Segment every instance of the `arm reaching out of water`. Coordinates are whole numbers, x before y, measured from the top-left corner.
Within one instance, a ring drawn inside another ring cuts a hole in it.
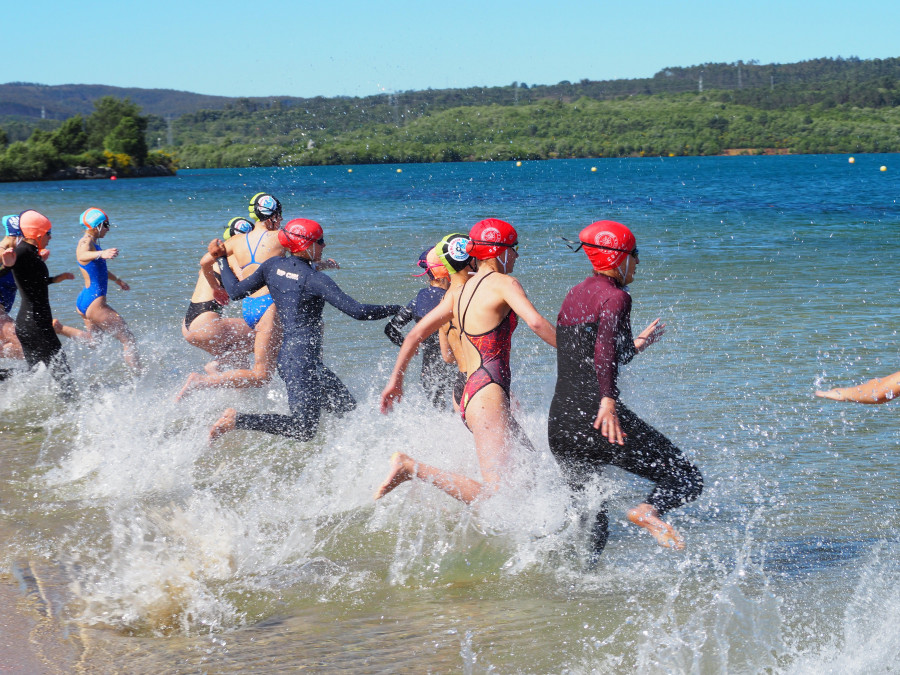
[[[819,397],[840,401],[850,401],[868,404],[875,404],[888,402],[900,396],[900,371],[882,378],[876,378],[854,387],[836,388],[825,391],[817,390],[814,394]]]

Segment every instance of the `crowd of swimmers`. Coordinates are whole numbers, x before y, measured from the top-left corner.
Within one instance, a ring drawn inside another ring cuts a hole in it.
[[[356,408],[355,397],[323,360],[323,311],[326,303],[359,321],[390,319],[383,332],[400,349],[389,380],[379,399],[384,414],[403,398],[405,373],[415,354],[422,355],[421,381],[429,401],[438,409],[454,407],[471,434],[481,474],[477,478],[428,465],[403,452],[393,453],[387,475],[374,494],[379,500],[406,481],[422,480],[468,505],[496,494],[517,454],[534,447],[513,414],[510,395],[511,336],[521,321],[557,353],[557,380],[548,418],[548,444],[573,492],[580,491],[607,466],[617,466],[653,483],[648,497],[627,512],[626,519],[650,532],[661,546],[683,549],[683,538],[662,516],[700,496],[704,482],[698,469],[676,445],[623,404],[618,387],[619,368],[662,338],[666,328],[657,318],[635,337],[630,322],[632,300],[628,288],[636,276],[640,260],[634,234],[622,223],[602,220],[581,229],[577,248],[584,251],[591,269],[586,279],[568,291],[554,324],[536,310],[513,273],[518,256],[519,237],[512,224],[492,217],[478,222],[466,233],[449,233],[421,254],[417,263],[428,283],[407,305],[361,303],[346,294],[324,270],[339,269],[337,261],[322,258],[327,241],[320,223],[299,217],[283,224],[282,205],[272,194],[258,193],[249,201],[248,216],[230,219],[222,237],[209,242],[182,326],[183,338],[212,356],[201,372],[191,373],[175,398],[182,400],[200,389],[263,387],[277,371],[287,390],[288,412],[247,413],[227,408],[209,430],[212,441],[235,429],[276,434],[307,442],[317,434],[322,410],[340,416]],[[135,340],[125,321],[106,301],[108,280],[128,291],[128,284],[108,271],[107,264],[119,250],[99,246],[111,226],[106,212],[92,206],[78,218],[85,231],[75,252],[85,282],[75,307],[84,320],[84,330],[63,325],[52,318],[47,285],[75,277],[69,273],[50,277],[46,263],[51,232],[51,221],[33,209],[2,218],[6,236],[0,244],[1,356],[24,359],[31,368],[44,363],[68,397],[75,391],[59,335],[92,342],[103,332],[121,341],[126,364],[137,374],[142,368]],[[900,394],[899,374],[856,387],[815,393],[833,399],[880,403]],[[607,543],[608,517],[605,506],[585,516],[590,534],[589,561],[594,564]],[[231,300],[243,300],[241,318],[223,317],[223,309]],[[8,317],[17,291],[21,302],[15,321]]]

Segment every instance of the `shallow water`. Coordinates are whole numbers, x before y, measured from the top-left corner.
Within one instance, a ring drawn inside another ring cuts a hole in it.
[[[50,273],[73,270],[78,214],[90,205],[106,209],[115,225],[104,244],[122,249],[109,268],[132,284],[127,294],[111,286],[110,300],[136,332],[149,374],[132,381],[113,341],[93,350],[68,342],[65,346],[83,396],[66,408],[46,373],[26,374],[0,386],[0,559],[4,576],[32,600],[44,630],[79,654],[78,668],[92,672],[193,672],[284,671],[572,673],[604,672],[887,672],[900,652],[897,539],[891,515],[897,511],[896,407],[844,405],[811,397],[815,388],[849,384],[897,370],[899,184],[893,155],[861,156],[851,166],[845,156],[639,159],[510,163],[345,167],[180,172],[178,178],[0,185],[0,212],[39,208],[55,222]],[[554,354],[523,326],[513,340],[514,389],[522,420],[539,452],[523,456],[516,484],[494,502],[470,510],[425,484],[404,485],[375,506],[370,500],[394,449],[408,450],[424,461],[478,475],[470,436],[456,417],[430,411],[411,376],[406,402],[388,418],[376,413],[376,400],[397,351],[382,334],[383,322],[359,323],[327,310],[326,361],[347,383],[361,405],[342,421],[327,418],[319,437],[306,444],[250,433],[233,433],[210,449],[205,431],[223,409],[285,410],[283,384],[252,392],[204,391],[177,405],[172,396],[206,355],[183,342],[179,328],[205,244],[261,189],[281,197],[287,217],[307,216],[323,223],[337,283],[360,301],[406,302],[420,286],[410,275],[419,252],[447,233],[493,215],[515,223],[523,244],[516,272],[540,312],[553,318],[567,289],[586,275],[585,259],[558,241],[598,218],[622,220],[636,231],[642,259],[633,287],[635,330],[659,316],[669,325],[666,337],[623,370],[623,396],[633,409],[672,438],[702,468],[706,489],[698,502],[670,514],[689,544],[682,554],[665,551],[624,521],[624,511],[646,493],[646,483],[611,470],[578,507],[611,499],[611,541],[597,570],[584,569],[584,531],[547,449],[545,423],[555,375]],[[56,316],[75,325],[76,282],[51,287]]]

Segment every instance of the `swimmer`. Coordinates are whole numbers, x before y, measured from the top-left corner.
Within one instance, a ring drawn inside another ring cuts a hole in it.
[[[853,387],[835,388],[826,391],[818,390],[814,394],[819,397],[840,401],[849,401],[868,404],[877,404],[889,402],[900,396],[900,371],[882,378],[876,378],[862,384]]]
[[[277,319],[277,314],[273,307],[271,293],[264,287],[243,300],[242,315],[254,338],[253,356],[254,360],[252,368],[238,368],[222,372],[208,371],[204,374],[192,373],[176,396],[176,400],[181,400],[191,392],[202,389],[219,387],[234,388],[259,388],[269,382],[275,370],[281,327]],[[255,223],[249,232],[237,232],[224,243],[224,248],[230,260],[234,261],[238,267],[241,278],[249,277],[266,259],[283,256],[284,252],[276,234],[282,219],[282,205],[274,196],[264,193],[258,193],[251,198],[248,209]],[[214,269],[215,258],[209,252],[201,259],[201,268],[212,288],[221,288],[221,282]],[[209,244],[209,251],[219,251],[220,240],[215,240]]]
[[[667,511],[697,499],[702,490],[702,475],[667,438],[644,422],[621,402],[617,386],[618,368],[662,337],[666,327],[656,319],[636,337],[632,337],[630,318],[632,299],[626,288],[633,280],[639,261],[635,238],[627,226],[611,221],[598,221],[581,231],[579,248],[583,247],[593,268],[593,273],[567,293],[558,317],[557,338],[558,377],[549,415],[548,430],[550,449],[561,465],[571,488],[580,491],[592,475],[601,473],[605,466],[613,465],[653,482],[655,486],[648,499],[627,512],[628,521],[648,530],[661,546],[676,549],[685,548],[682,536],[661,518]],[[595,565],[608,539],[608,517],[605,507],[594,517],[590,565]]]
[[[507,222],[491,218],[479,222],[470,231],[466,251],[478,261],[476,274],[464,285],[446,294],[440,305],[415,326],[404,341],[389,382],[381,394],[381,411],[386,414],[401,397],[404,372],[419,343],[452,318],[458,325],[468,371],[460,408],[461,416],[473,435],[481,473],[481,482],[465,476],[425,465],[402,453],[394,453],[388,476],[375,493],[375,499],[379,499],[404,482],[415,477],[428,482],[455,498],[469,504],[481,497],[489,497],[499,488],[515,446],[531,448],[531,444],[512,415],[509,392],[511,376],[509,361],[512,334],[519,319],[551,346],[556,347],[555,329],[533,306],[521,285],[511,274],[518,256],[518,237],[514,228]]]
[[[31,369],[42,363],[47,367],[62,389],[65,397],[72,398],[76,392],[70,369],[54,326],[49,300],[48,284],[75,278],[72,273],[64,273],[51,278],[45,261],[49,256],[48,246],[50,241],[52,224],[47,217],[34,210],[30,209],[20,213],[18,226],[22,234],[21,239],[12,250],[5,249],[2,255],[4,266],[0,275],[11,273],[14,277],[20,297],[20,306],[15,323],[15,331],[26,362]],[[15,261],[7,268],[10,261]]]
[[[466,248],[470,240],[467,234],[454,233],[443,238],[435,248],[438,258],[449,274],[449,292],[458,293],[460,289],[476,271],[476,259],[467,252]],[[457,370],[452,392],[453,407],[458,412],[467,378],[467,367],[459,329],[452,318],[439,329],[439,334],[442,356],[447,364],[456,364]]]
[[[117,257],[119,252],[117,248],[102,249],[99,244],[99,240],[106,237],[110,229],[110,223],[107,214],[99,208],[91,207],[82,213],[78,221],[86,229],[76,248],[76,258],[82,272],[85,286],[76,299],[76,310],[84,318],[86,339],[93,342],[98,333],[110,333],[122,343],[125,363],[138,375],[141,371],[141,365],[134,336],[123,319],[107,302],[108,281],[113,281],[124,291],[130,290],[130,286],[123,280],[107,270],[107,261]]]
[[[214,359],[205,366],[206,372],[211,375],[217,374],[220,366],[238,369],[249,368],[249,360],[254,341],[254,334],[242,318],[227,318],[222,316],[222,311],[229,301],[227,293],[221,286],[220,280],[216,279],[216,289],[208,282],[205,272],[201,268],[182,326],[182,334],[187,342],[209,353]],[[253,223],[247,218],[238,217],[230,219],[223,236],[226,241],[238,233],[245,234],[253,229]],[[195,374],[191,374],[178,399],[185,394]]]
[[[439,304],[449,286],[449,274],[443,264],[438,260],[434,247],[423,252],[419,257],[418,266],[426,270],[417,276],[427,276],[429,285],[418,292],[415,298],[408,303],[385,327],[385,334],[397,347],[402,346],[403,340],[401,329],[411,321],[418,323],[424,316]],[[442,355],[440,337],[435,334],[425,340],[420,347],[422,357],[421,382],[432,405],[439,410],[444,410],[451,395],[453,376]]]
[[[278,359],[278,371],[286,385],[290,414],[245,414],[228,408],[210,430],[210,441],[234,429],[252,430],[282,435],[304,441],[310,440],[317,432],[322,409],[341,415],[354,409],[356,401],[338,377],[322,361],[323,322],[322,313],[326,302],[357,320],[375,320],[395,315],[402,307],[398,305],[376,305],[362,304],[345,294],[329,276],[317,270],[314,265],[320,262],[325,245],[323,230],[317,222],[306,219],[294,219],[278,232],[278,241],[291,254],[285,257],[269,257],[249,277],[239,281],[226,262],[224,246],[220,248],[217,264],[225,287],[233,299],[238,299],[265,287],[269,289],[283,329]]]

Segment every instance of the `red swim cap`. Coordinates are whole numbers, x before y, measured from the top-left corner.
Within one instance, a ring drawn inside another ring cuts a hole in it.
[[[602,271],[614,269],[621,264],[629,253],[636,253],[636,241],[632,232],[623,224],[613,221],[597,221],[582,230],[579,235],[579,239],[595,271]]]
[[[35,210],[30,209],[21,213],[19,217],[19,227],[23,234],[26,238],[35,239],[51,230],[52,225],[49,219]]]
[[[281,245],[292,253],[298,253],[307,250],[313,243],[320,242],[324,245],[322,228],[317,222],[307,219],[299,218],[292,220],[285,224],[283,228],[278,231],[278,240]]]
[[[471,239],[466,248],[466,252],[479,260],[485,260],[498,257],[506,249],[517,246],[518,242],[517,232],[510,223],[494,218],[489,218],[476,223],[470,231],[469,235]]]

